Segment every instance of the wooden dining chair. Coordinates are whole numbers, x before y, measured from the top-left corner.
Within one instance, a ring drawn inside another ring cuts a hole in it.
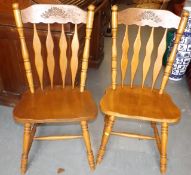
[[[180,118],[180,111],[174,103],[171,98],[164,90],[166,86],[176,54],[178,44],[184,31],[188,17],[188,12],[184,11],[181,18],[168,11],[162,10],[157,10],[133,8],[126,9],[117,13],[117,6],[113,6],[112,9],[112,85],[106,89],[105,94],[101,100],[100,105],[102,111],[105,115],[105,124],[100,148],[97,157],[97,164],[99,164],[103,158],[108,140],[110,135],[123,136],[142,139],[156,140],[156,141],[160,155],[160,169],[162,173],[166,173],[167,157],[166,152],[167,148],[168,132],[168,124],[177,122]],[[113,131],[112,128],[117,117],[122,118],[139,120],[151,122],[151,125],[154,130],[154,136],[148,136],[144,135]],[[173,48],[168,59],[168,63],[165,69],[162,81],[160,88],[155,88],[155,83],[158,78],[162,65],[162,60],[166,47],[166,35],[169,28],[176,28],[177,32]],[[151,27],[151,32],[146,46],[146,52],[143,60],[142,71],[142,80],[141,85],[134,85],[134,81],[140,60],[139,55],[141,47],[143,42],[141,38],[141,27],[147,25]],[[138,32],[133,47],[133,54],[130,66],[130,85],[125,84],[126,73],[128,64],[128,49],[130,45],[128,35],[128,25],[134,25],[132,24],[138,25]],[[166,29],[158,47],[158,54],[151,70],[151,56],[155,45],[154,42],[154,33],[155,27],[162,27]],[[126,29],[122,45],[123,47],[117,45],[117,36],[118,24],[126,24]],[[117,53],[118,47],[122,47],[121,69],[121,83],[117,85]],[[145,81],[148,75],[150,68],[152,73],[152,80],[151,87],[145,86]],[[161,138],[159,135],[156,123],[161,123]]]
[[[91,146],[90,137],[88,129],[88,121],[95,119],[97,114],[97,107],[89,91],[85,89],[85,85],[87,74],[91,34],[92,30],[94,15],[94,6],[90,5],[87,12],[75,6],[69,5],[33,5],[23,10],[19,10],[19,6],[16,2],[13,6],[14,15],[17,29],[19,34],[24,65],[29,86],[29,90],[24,93],[21,99],[14,109],[14,119],[24,125],[24,133],[23,150],[21,164],[21,170],[22,174],[25,174],[27,167],[28,156],[33,140],[53,140],[72,139],[83,138],[86,146],[89,165],[91,169],[95,169],[94,158]],[[37,124],[50,123],[60,123],[63,122],[80,122],[82,130],[82,135],[45,136],[35,136]],[[60,26],[61,32],[59,44],[60,50],[59,65],[62,78],[62,85],[58,86],[54,85],[54,78],[55,66],[56,64],[53,52],[54,48],[54,44],[50,27],[54,23],[58,23]],[[23,25],[25,23],[33,23],[34,29],[33,43],[34,53],[34,58],[35,66],[39,79],[40,87],[35,87],[33,80],[33,72],[26,44]],[[79,87],[75,87],[75,80],[78,68],[78,60],[79,44],[77,26],[82,23],[86,24],[86,32],[81,71],[81,78]],[[47,55],[47,64],[43,60],[41,52],[42,45],[37,30],[37,23],[46,23],[48,29],[46,41]],[[74,34],[71,46],[66,46],[67,42],[63,25],[70,22],[75,24]],[[65,80],[68,62],[66,51],[67,51],[67,47],[70,47],[72,51],[72,57],[68,69],[71,70],[72,80],[72,86],[65,86]],[[50,86],[45,87],[43,82],[44,70],[47,65],[50,80]]]

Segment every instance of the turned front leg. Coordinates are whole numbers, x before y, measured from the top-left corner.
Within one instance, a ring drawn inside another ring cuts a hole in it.
[[[25,174],[27,169],[28,155],[30,143],[30,138],[31,140],[30,136],[31,130],[31,125],[30,123],[26,123],[24,126],[24,130],[23,143],[23,149],[21,161],[21,174],[23,175]]]
[[[166,173],[167,161],[167,150],[168,134],[168,124],[166,123],[162,123],[161,132],[161,152],[160,165],[160,169],[162,174],[165,174]]]
[[[30,140],[28,148],[28,154],[29,154],[33,141],[34,137],[36,132],[37,124],[33,124],[35,125],[31,126],[30,136]]]
[[[108,118],[110,118],[106,115],[104,119],[104,128],[103,133],[104,133],[108,125]]]
[[[113,116],[107,116],[109,117],[105,119],[105,124],[103,134],[100,148],[98,153],[97,160],[97,164],[99,164],[102,160],[105,152],[106,146],[108,142],[110,134],[112,130],[113,125],[115,120],[115,117]]]
[[[83,136],[87,151],[87,155],[89,163],[89,165],[92,171],[93,170],[95,169],[94,157],[93,152],[91,147],[90,136],[89,134],[87,121],[83,121],[81,122],[82,132]]]

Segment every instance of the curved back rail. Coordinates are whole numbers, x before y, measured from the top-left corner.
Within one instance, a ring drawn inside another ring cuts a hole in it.
[[[117,13],[117,6],[113,6],[112,9],[112,88],[114,89],[116,88],[117,66],[117,44],[116,46],[118,24],[126,24],[126,29],[122,45],[121,71],[121,84],[123,88],[126,75],[128,62],[128,51],[129,47],[128,30],[128,25],[135,25],[139,26],[138,32],[134,43],[132,60],[131,61],[131,76],[130,84],[133,88],[133,82],[138,68],[139,62],[139,56],[140,50],[142,45],[140,32],[142,26],[148,26],[152,28],[148,41],[146,45],[146,53],[143,62],[142,69],[143,67],[142,76],[142,89],[151,66],[151,56],[153,52],[154,46],[154,31],[156,27],[162,27],[166,29],[162,38],[159,45],[158,50],[157,57],[154,63],[153,72],[153,78],[151,86],[153,90],[156,81],[160,72],[162,65],[162,58],[164,54],[166,47],[166,37],[168,28],[173,28],[177,29],[177,32],[173,48],[168,59],[168,62],[164,74],[162,82],[160,89],[160,94],[162,94],[164,90],[168,80],[176,54],[178,44],[185,29],[188,18],[189,13],[187,11],[183,11],[182,18],[179,17],[169,11],[163,10],[146,9],[132,8],[126,9]]]
[[[78,24],[82,23],[86,24],[86,32],[85,45],[83,54],[81,75],[80,90],[82,93],[84,90],[86,80],[88,65],[89,54],[90,44],[90,38],[92,30],[94,15],[94,6],[90,5],[87,12],[81,9],[76,6],[70,5],[51,5],[53,4],[45,5],[44,4],[38,5],[33,5],[23,10],[19,10],[19,6],[16,2],[13,5],[13,10],[17,28],[19,34],[21,45],[22,53],[27,79],[31,93],[34,93],[35,89],[34,87],[33,76],[30,63],[29,56],[26,44],[26,40],[24,34],[23,23],[33,23],[34,29],[33,42],[34,56],[34,60],[36,69],[39,79],[41,89],[43,90],[43,78],[44,66],[42,55],[42,46],[37,30],[37,23],[43,23],[47,24],[48,31],[46,40],[47,60],[47,65],[51,88],[53,88],[54,84],[55,60],[53,50],[54,52],[54,43],[51,32],[51,24],[56,23],[60,24],[61,30],[59,45],[60,52],[59,63],[61,74],[63,87],[65,87],[65,80],[67,68],[67,61],[68,61],[66,52],[67,50],[67,43],[64,28],[64,24],[69,23],[69,22],[75,24],[75,28],[72,42],[71,47],[72,51],[72,55],[70,63],[70,66],[72,78],[72,88],[76,87],[75,86],[75,81],[78,68],[78,59],[79,43],[77,27]]]

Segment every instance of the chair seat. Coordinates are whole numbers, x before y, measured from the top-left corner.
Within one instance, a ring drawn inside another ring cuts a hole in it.
[[[87,120],[95,119],[97,112],[97,108],[95,103],[89,91],[84,91],[82,94],[78,88],[65,87],[65,88],[58,87],[53,89],[48,88],[43,90],[37,89],[33,95],[29,92],[24,93],[21,99],[14,109],[14,117],[16,121],[24,123],[28,122],[32,123],[36,123],[59,122],[67,122]]]
[[[158,90],[151,90],[150,88],[146,88],[136,87],[130,88],[129,86],[125,86],[122,88],[121,86],[117,86],[116,90],[113,90],[110,88],[107,89],[105,94],[100,103],[101,106],[101,110],[107,115],[126,118],[137,119],[160,122],[166,122],[170,123],[177,122],[180,118],[180,111],[173,102],[168,94],[165,93],[160,95]]]

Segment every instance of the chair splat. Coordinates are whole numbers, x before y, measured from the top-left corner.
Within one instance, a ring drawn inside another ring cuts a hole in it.
[[[75,30],[73,38],[71,48],[72,46],[72,54],[70,66],[71,66],[72,83],[72,88],[74,88],[75,84],[75,80],[78,68],[78,56],[79,46],[79,42],[77,28],[77,24],[75,24]]]
[[[139,54],[141,46],[141,41],[140,34],[141,28],[139,25],[138,33],[134,43],[134,52],[131,63],[131,88],[133,85],[133,83],[136,72],[138,67],[139,59]]]
[[[55,61],[53,52],[54,48],[53,38],[52,37],[50,29],[50,24],[48,24],[48,32],[46,41],[47,57],[47,64],[50,80],[51,84],[51,88],[53,88],[53,79],[54,75]]]
[[[153,27],[148,41],[146,47],[146,53],[143,64],[143,73],[142,86],[143,89],[144,83],[145,81],[151,64],[151,56],[153,51],[154,45],[154,34],[153,36],[154,32],[154,27]]]
[[[121,79],[122,87],[123,87],[126,74],[128,62],[128,52],[129,46],[128,31],[128,26],[126,26],[126,29],[122,45],[122,51],[121,66]]]
[[[35,59],[34,57],[35,61],[35,64],[36,68],[40,83],[41,88],[43,91],[43,60],[41,52],[41,44],[40,39],[37,32],[36,25],[37,24],[33,24],[34,31],[33,40],[33,46],[35,57],[34,55]]]
[[[162,39],[159,45],[158,50],[157,56],[154,66],[153,73],[152,88],[153,90],[156,81],[160,72],[162,65],[162,59],[166,49],[166,38],[168,29],[166,29]]]
[[[61,73],[62,79],[62,83],[64,89],[65,86],[65,81],[67,66],[67,57],[66,53],[67,49],[67,43],[64,29],[64,25],[62,23],[62,29],[60,39],[59,45],[60,51],[60,61],[59,59]]]

